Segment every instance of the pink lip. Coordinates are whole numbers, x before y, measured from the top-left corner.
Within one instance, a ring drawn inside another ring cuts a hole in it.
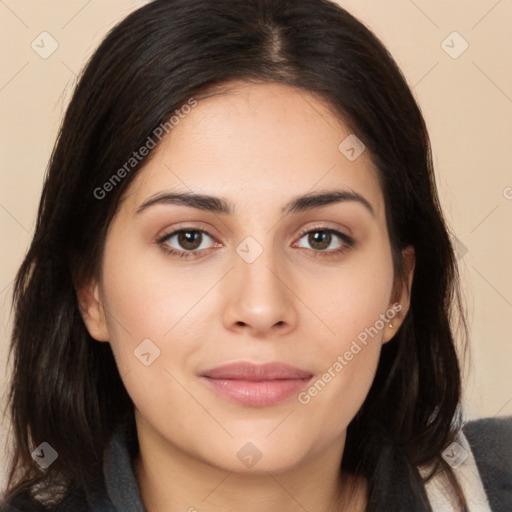
[[[208,385],[220,395],[232,401],[251,406],[263,406],[275,404],[300,391],[312,377],[311,373],[292,366],[281,363],[253,364],[246,362],[239,362],[226,365],[202,372],[201,376]]]

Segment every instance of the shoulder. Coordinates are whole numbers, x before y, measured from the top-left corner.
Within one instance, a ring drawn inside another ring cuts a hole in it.
[[[463,428],[463,432],[470,446],[492,510],[498,512],[512,511],[512,417],[502,417],[498,418],[485,418],[468,422]]]

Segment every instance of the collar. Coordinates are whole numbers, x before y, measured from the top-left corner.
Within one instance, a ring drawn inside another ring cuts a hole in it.
[[[133,468],[133,456],[138,450],[138,446],[135,429],[135,426],[125,420],[118,424],[113,433],[105,452],[103,467],[106,489],[108,495],[112,503],[117,510],[124,512],[145,512],[141,497],[139,486]]]
[[[464,495],[468,504],[467,512],[492,512],[470,445],[462,430],[457,435],[454,442],[449,445],[443,452],[443,457],[453,468]],[[456,503],[453,488],[446,478],[444,471],[439,471],[424,485],[428,498],[433,510],[437,512],[454,512],[459,509]],[[428,473],[427,468],[419,468],[423,477]]]

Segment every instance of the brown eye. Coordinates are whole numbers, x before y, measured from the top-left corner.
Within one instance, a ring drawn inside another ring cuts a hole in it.
[[[196,231],[182,231],[178,233],[177,241],[181,248],[188,250],[194,250],[198,249],[201,244],[203,236],[202,232]]]
[[[309,248],[317,252],[334,253],[342,250],[348,247],[352,247],[354,243],[352,239],[343,233],[332,229],[314,229],[303,233],[300,240],[307,239],[307,246],[303,246],[298,243],[299,247]]]
[[[214,246],[214,241],[212,236],[205,231],[197,229],[180,229],[174,231],[163,237],[158,241],[163,247],[173,254],[190,255],[194,255],[205,249],[208,249]],[[208,237],[212,241],[208,245]]]
[[[331,242],[332,238],[332,234],[328,232],[324,231],[316,231],[308,234],[308,243],[315,249],[319,250],[323,250],[328,248]]]

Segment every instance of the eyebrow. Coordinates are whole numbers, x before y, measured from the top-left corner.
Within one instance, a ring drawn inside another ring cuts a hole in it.
[[[163,192],[150,197],[137,209],[136,214],[140,213],[152,206],[162,204],[172,204],[186,206],[213,213],[230,215],[234,213],[234,207],[225,198],[188,192],[181,192],[171,193]],[[350,202],[355,202],[363,205],[375,218],[375,212],[369,201],[357,192],[345,190],[331,190],[329,191],[315,192],[296,197],[282,208],[282,214],[287,215],[337,203]]]

